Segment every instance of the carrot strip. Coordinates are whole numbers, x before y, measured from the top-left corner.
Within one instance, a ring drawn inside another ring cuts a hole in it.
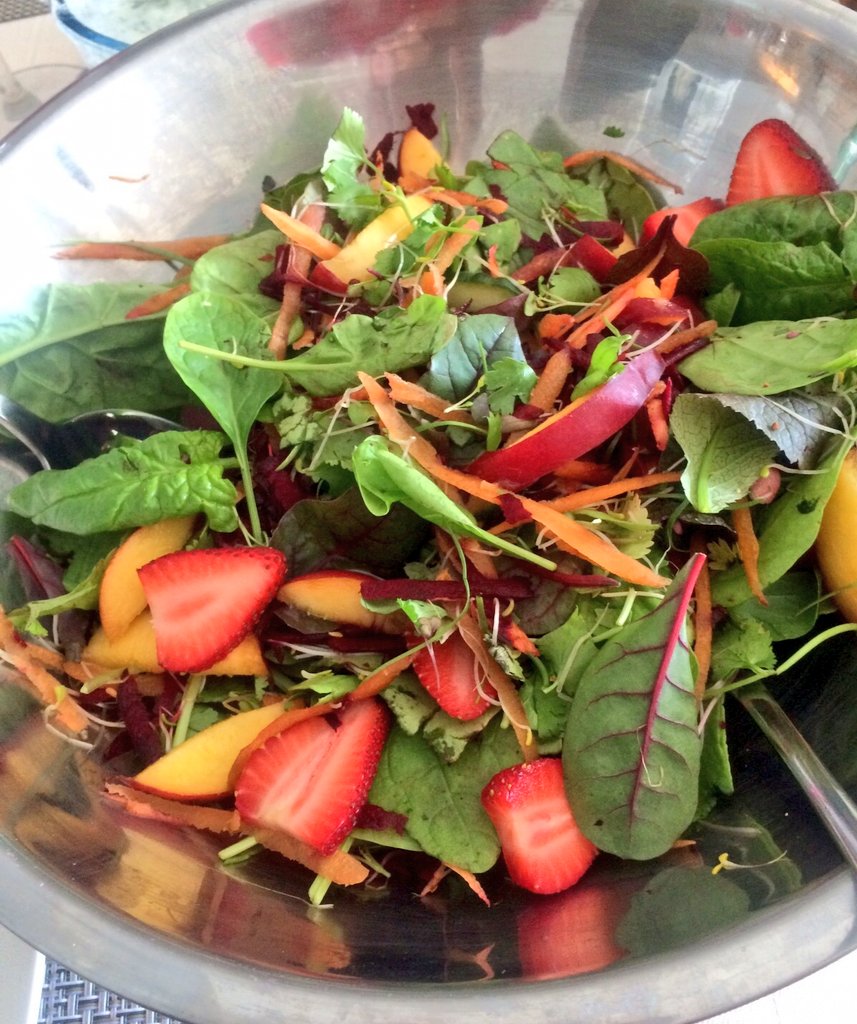
[[[472,417],[462,410],[448,408],[448,402],[418,384],[408,381],[394,373],[387,373],[386,377],[389,385],[389,394],[393,401],[413,408],[439,419],[448,420],[465,423],[472,423]]]
[[[694,633],[694,653],[697,663],[697,677],[695,687],[696,700],[701,700],[707,685],[711,662],[713,634],[713,612],[709,565],[707,558],[698,576],[695,591]],[[706,547],[702,534],[697,534],[693,539],[691,546],[693,552],[705,552]]]
[[[309,251],[312,255],[321,260],[329,259],[341,252],[341,247],[334,242],[322,236],[318,230],[314,229],[299,219],[292,216],[284,211],[277,210],[263,203],[260,207],[263,214],[293,243]]]
[[[510,678],[502,669],[490,653],[476,622],[470,613],[464,613],[458,621],[458,629],[464,641],[475,657],[497,694],[501,708],[509,721],[517,739],[525,761],[531,761],[539,756],[533,733],[516,687]]]
[[[348,694],[348,700],[362,700],[375,696],[392,683],[411,665],[416,656],[415,652],[407,651],[383,665],[374,672],[365,677],[354,690]]]
[[[718,328],[717,320],[707,320],[695,326],[673,333],[655,346],[655,350],[662,355],[666,355],[698,340],[709,337]]]
[[[369,876],[369,870],[362,862],[352,855],[342,850],[338,850],[328,855],[323,855],[313,848],[287,833],[272,829],[256,828],[250,833],[260,844],[277,853],[304,866],[314,873],[322,876],[335,884],[344,885],[360,884]]]
[[[656,446],[659,451],[664,451],[669,441],[669,428],[662,398],[658,395],[653,395],[646,403],[646,411]]]
[[[618,496],[629,492],[679,481],[681,473],[675,472],[662,472],[636,477],[627,477],[589,488],[545,502],[550,507],[558,511],[567,512],[599,504]]]
[[[182,282],[155,295],[134,307],[125,315],[125,320],[133,320],[158,313],[168,308],[191,292],[190,283]]]
[[[684,189],[631,158],[609,150],[592,149],[579,152],[566,157],[563,162],[565,168],[570,169],[602,159],[612,162],[653,183],[667,187],[678,194],[682,194]]]
[[[660,587],[670,582],[641,563],[619,551],[612,543],[542,502],[518,496],[519,500],[532,518],[552,534],[561,548],[629,582],[643,586]],[[509,493],[497,485],[445,465],[427,439],[414,433],[398,412],[386,392],[375,379],[364,373],[357,374],[379,419],[390,438],[407,450],[409,456],[438,481],[492,504],[501,504],[501,495]]]
[[[497,247],[496,244],[490,246],[488,252],[486,262],[486,266],[491,276],[497,278],[506,277],[498,264],[496,256]]]
[[[471,217],[461,222],[456,221],[450,227],[452,231],[444,241],[434,263],[439,272],[443,274],[452,264],[456,256],[476,237],[482,222],[480,218]]]
[[[484,889],[473,872],[459,867],[448,862],[445,866],[452,872],[462,878],[471,890],[485,905],[490,907],[491,903]]]
[[[505,213],[508,208],[508,203],[504,200],[493,197],[479,197],[471,193],[447,189],[428,188],[423,193],[427,199],[449,205],[457,209],[462,209],[469,206],[497,215]]]
[[[511,275],[513,280],[526,284],[541,277],[549,276],[555,270],[564,265],[564,260],[569,256],[569,247],[557,247],[544,252],[538,253],[526,263],[520,267]]]
[[[71,732],[79,734],[85,730],[88,724],[88,719],[76,702],[61,686],[60,682],[31,653],[30,646],[22,640],[4,611],[0,607],[0,646],[4,650],[9,661],[43,704],[52,709],[55,720]]]
[[[443,295],[444,289],[444,281],[441,273],[434,264],[430,264],[421,274],[419,278],[419,285],[423,293],[431,295],[439,296]],[[408,285],[411,282],[401,282]]]
[[[680,276],[678,268],[674,268],[663,276],[660,280],[658,284],[661,296],[668,300],[672,299],[675,294]]]
[[[553,407],[564,387],[571,368],[571,356],[568,347],[563,347],[552,354],[545,365],[528,399],[528,403],[546,412]]]
[[[162,261],[173,257],[194,260],[210,250],[230,240],[230,235],[216,235],[191,237],[167,241],[95,242],[84,242],[61,250],[54,254],[54,258],[66,260],[117,260]]]
[[[751,592],[763,606],[767,606],[768,602],[761,583],[758,564],[759,554],[759,543],[756,536],[749,507],[743,506],[732,509],[731,517],[736,536],[739,555]]]
[[[574,317],[568,313],[547,313],[541,319],[538,325],[537,332],[540,339],[545,340],[555,340],[561,338],[564,334],[570,330],[574,323]]]
[[[574,459],[563,464],[553,471],[554,475],[563,480],[575,481],[583,483],[600,484],[609,482],[614,477],[610,467],[593,461]]]
[[[237,812],[224,809],[181,802],[141,791],[125,785],[116,783],[107,783],[104,788],[108,797],[121,805],[123,809],[137,817],[155,819],[168,822],[189,825],[198,829],[223,834],[238,834],[242,832],[241,822]]]
[[[311,250],[293,240],[289,251],[287,271],[298,280],[288,280],[284,286],[280,310],[274,325],[268,347],[278,360],[285,358],[291,329],[300,313],[302,290],[302,286],[299,281],[307,277],[313,255]],[[306,207],[299,216],[298,222],[308,229],[317,233],[324,222],[325,210],[320,204],[314,203]]]

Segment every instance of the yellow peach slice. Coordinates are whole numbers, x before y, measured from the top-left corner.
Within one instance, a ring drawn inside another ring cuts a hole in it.
[[[233,715],[214,724],[195,734],[144,769],[129,781],[135,787],[153,794],[179,800],[212,800],[228,795],[232,789],[229,781],[231,769],[237,754],[283,713],[283,702],[276,703]]]
[[[431,207],[432,203],[422,195],[407,196],[402,202],[388,208],[360,231],[335,255],[318,263],[310,275],[312,281],[320,287],[336,293],[344,293],[350,283],[366,281],[372,277],[371,270],[380,252],[406,238],[414,230],[414,219]]]
[[[155,636],[150,614],[147,610],[140,614],[118,638],[110,639],[102,627],[97,629],[83,651],[82,660],[94,663],[106,669],[127,669],[131,671],[159,672],[163,671],[157,660]],[[217,675],[267,675],[267,667],[262,656],[260,645],[255,635],[251,634],[245,638],[223,658],[206,670],[206,674]]]
[[[852,449],[843,461],[836,483],[825,508],[815,546],[815,553],[826,590],[832,593],[835,602],[841,613],[848,621],[857,622],[857,545],[855,541],[855,524],[857,520],[857,449]]]
[[[138,528],[122,542],[111,557],[103,575],[99,595],[99,618],[106,634],[111,640],[120,637],[148,604],[136,570],[161,556],[181,550],[192,535],[195,516],[170,518]]]
[[[405,190],[415,190],[424,186],[427,180],[437,180],[436,169],[444,163],[443,158],[430,139],[415,127],[411,127],[404,134],[400,145],[398,161],[399,183]]]
[[[339,624],[356,626],[368,630],[398,635],[405,631],[406,625],[404,616],[374,612],[364,606],[361,600],[361,585],[367,577],[361,573],[344,570],[321,570],[293,578],[281,587],[277,595],[279,600],[309,615]]]

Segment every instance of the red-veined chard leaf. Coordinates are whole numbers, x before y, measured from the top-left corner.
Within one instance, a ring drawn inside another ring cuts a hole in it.
[[[697,802],[701,740],[698,730],[698,704],[694,693],[695,661],[686,640],[685,622],[692,591],[705,556],[697,555],[680,571],[657,608],[625,627],[601,648],[579,684],[570,713],[564,743],[563,762],[569,798],[579,827],[600,849],[628,859],[646,860],[663,854],[693,820]]]

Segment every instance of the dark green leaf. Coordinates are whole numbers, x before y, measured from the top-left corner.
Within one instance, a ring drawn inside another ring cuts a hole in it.
[[[525,364],[524,352],[513,319],[501,315],[487,313],[465,316],[458,320],[455,334],[430,360],[428,370],[421,379],[421,384],[433,393],[450,402],[458,402],[470,394],[487,368],[494,363],[507,358]]]
[[[275,312],[279,304],[258,294],[259,283],[272,272],[272,257],[276,249],[284,240],[279,230],[269,229],[225,243],[210,250],[199,258],[194,265],[190,280],[192,289],[196,291],[228,295],[235,297],[247,295],[268,303]]]
[[[700,763],[698,807],[695,815],[697,819],[705,817],[722,797],[731,795],[734,791],[734,785],[728,748],[724,704],[722,699],[716,703],[706,719]]]
[[[537,380],[537,375],[528,363],[505,357],[491,363],[485,372],[484,381],[488,394],[488,403],[491,411],[502,414],[511,414],[518,402],[526,402]]]

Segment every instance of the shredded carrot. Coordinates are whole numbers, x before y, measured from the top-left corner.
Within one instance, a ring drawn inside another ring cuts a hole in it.
[[[517,739],[525,761],[531,761],[538,757],[538,748],[522,702],[517,689],[514,684],[490,653],[478,625],[470,613],[464,613],[458,620],[458,629],[464,641],[472,652],[497,694],[501,708],[509,721]]]
[[[749,587],[751,592],[763,606],[767,606],[768,602],[761,583],[758,564],[759,554],[759,543],[755,533],[750,508],[746,506],[733,508],[731,513],[732,523],[736,536],[739,555]]]
[[[277,210],[263,203],[261,207],[262,213],[293,243],[309,251],[312,255],[321,260],[331,259],[341,251],[341,246],[321,235],[319,231],[311,227],[300,219],[294,217],[284,211]]]
[[[661,395],[654,395],[647,400],[645,407],[656,446],[659,451],[664,451],[669,441],[669,427]]]
[[[430,895],[436,892],[441,883],[450,873],[454,873],[463,879],[471,890],[485,904],[490,907],[491,903],[476,876],[470,871],[442,861],[419,893],[420,898]]]
[[[566,157],[563,162],[566,169],[575,168],[601,159],[612,162],[653,183],[667,187],[678,194],[683,194],[683,189],[662,176],[634,160],[621,154],[607,150],[592,149],[579,152]]]
[[[348,694],[348,700],[362,700],[375,696],[392,683],[410,666],[417,654],[407,651],[386,663],[363,679],[354,690]]]
[[[274,325],[268,347],[277,359],[285,358],[290,334],[293,326],[300,313],[302,293],[302,286],[298,280],[287,280],[284,286],[280,310]],[[304,279],[309,271],[313,253],[310,249],[294,240],[288,253],[288,270],[294,278]],[[318,233],[324,221],[325,215],[324,207],[315,203],[306,207],[297,218],[297,222],[310,231]]]
[[[242,831],[241,822],[237,812],[213,807],[182,802],[148,793],[117,783],[106,783],[105,788],[106,794],[121,805],[127,812],[142,818],[149,818],[192,826],[198,829],[223,834],[237,835]]]
[[[574,323],[574,317],[568,313],[547,313],[541,319],[538,325],[537,332],[540,339],[549,341],[558,339],[571,330]]]
[[[547,277],[556,269],[564,265],[564,261],[569,253],[569,247],[557,247],[544,252],[538,253],[526,263],[517,269],[511,276],[516,281],[526,284],[541,277]]]
[[[60,683],[31,652],[31,646],[22,640],[1,607],[0,609],[0,646],[4,650],[9,661],[17,670],[42,703],[51,709],[54,720],[71,732],[79,734],[85,730],[89,720],[76,702],[62,687]]]
[[[194,260],[211,249],[230,241],[231,235],[219,235],[191,237],[166,241],[110,242],[84,242],[61,250],[54,254],[55,259],[162,261],[173,257],[183,259]]]
[[[568,347],[563,347],[552,354],[545,365],[528,399],[528,403],[546,412],[552,409],[566,383],[571,367],[571,356]]]
[[[644,586],[661,587],[669,582],[643,564],[619,551],[612,543],[542,502],[518,496],[519,500],[532,518],[551,533],[561,549],[576,555],[629,582]],[[445,465],[427,439],[414,433],[398,412],[384,388],[373,378],[363,373],[358,374],[379,420],[392,440],[407,450],[410,457],[438,481],[492,504],[500,504],[501,495],[508,493],[497,485]]]
[[[450,409],[448,402],[418,384],[408,381],[394,373],[387,373],[386,377],[389,385],[389,394],[393,401],[413,408],[439,419],[448,420],[465,423],[472,423],[472,417],[462,410]]]
[[[496,244],[490,246],[488,252],[486,260],[486,266],[491,276],[497,278],[501,278],[506,276],[498,265],[496,256],[497,248]]]
[[[419,278],[419,285],[421,290],[425,294],[440,296],[444,294],[444,282],[442,274],[432,262],[424,269]]]
[[[311,347],[316,342],[316,336],[314,331],[307,327],[293,344],[291,348],[295,351],[299,351],[303,349]]]
[[[335,884],[346,885],[360,884],[369,876],[369,870],[360,860],[343,850],[338,850],[328,855],[323,855],[307,844],[285,832],[271,829],[257,828],[250,833],[260,844],[277,853],[304,866],[314,873],[322,876]]]
[[[564,480],[575,481],[584,483],[597,484],[606,483],[613,478],[612,467],[591,461],[574,459],[562,464],[553,471],[554,476]]]
[[[695,326],[673,333],[654,347],[662,355],[666,355],[698,340],[709,337],[718,328],[717,320],[707,320]]]
[[[532,640],[524,631],[519,624],[509,617],[504,617],[500,627],[501,635],[505,643],[521,653],[534,657],[539,657],[539,649]]]
[[[168,308],[185,296],[190,293],[190,283],[182,282],[155,295],[134,307],[125,315],[125,320],[133,320],[158,313]]]
[[[423,193],[427,199],[449,205],[457,209],[462,209],[466,207],[471,207],[484,210],[495,215],[502,215],[508,208],[508,203],[504,200],[493,197],[479,197],[471,193],[447,189],[428,188]]]
[[[486,552],[475,538],[462,538],[461,547],[471,565],[484,577],[491,579],[498,579],[498,572],[493,558],[490,553]]]
[[[694,634],[694,653],[697,663],[697,676],[695,690],[697,700],[701,700],[707,684],[711,662],[713,631],[713,612],[709,565],[707,558],[698,576],[695,589]],[[692,540],[691,551],[705,553],[707,545],[699,532]]]
[[[636,477],[624,477],[602,485],[596,486],[554,499],[544,503],[558,511],[567,512],[599,504],[626,493],[673,482],[680,480],[680,472],[662,472]]]
[[[434,262],[437,269],[442,275],[451,266],[455,258],[476,236],[482,224],[481,218],[471,217],[460,222],[456,221],[451,226],[452,232],[445,240]]]
[[[663,276],[658,283],[661,295],[664,299],[672,299],[675,294],[680,276],[678,268],[674,268]]]

